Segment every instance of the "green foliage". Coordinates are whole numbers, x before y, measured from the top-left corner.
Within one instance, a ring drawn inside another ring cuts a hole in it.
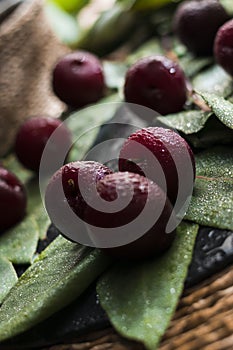
[[[218,119],[225,125],[229,128],[233,130],[233,104],[222,97],[214,94],[206,93],[200,93],[200,94],[205,101],[209,106],[215,114]]]
[[[148,350],[155,350],[170,321],[175,310],[181,293],[183,289],[188,267],[192,257],[192,253],[196,236],[198,229],[198,225],[183,223],[177,228],[177,236],[171,248],[163,256],[142,263],[124,264],[117,263],[114,267],[105,273],[100,279],[97,288],[101,304],[107,313],[110,320],[116,330],[124,337],[140,341],[145,345]]]
[[[16,264],[30,264],[35,253],[39,237],[38,227],[34,216],[29,216],[19,224],[0,236],[0,257],[4,257]]]
[[[13,266],[11,262],[10,262],[6,259],[2,257],[0,257],[0,282],[1,280],[0,289],[0,304],[1,304],[8,293],[13,286],[17,281],[18,280],[17,275]]]
[[[52,1],[47,3],[45,7],[46,13],[47,16],[51,26],[55,33],[62,42],[71,47],[75,47],[77,43],[81,33],[80,34],[80,29],[76,18],[70,14],[64,11],[62,8]]]
[[[231,78],[220,66],[216,65],[212,65],[212,66],[196,75],[193,80],[192,82],[194,90],[204,93],[212,93],[221,96],[226,97],[230,95],[232,93],[233,89],[232,79]]]
[[[232,149],[224,147],[216,148],[202,152],[196,156],[197,174],[194,190],[190,206],[186,215],[186,219],[190,220],[203,225],[225,229],[233,230],[233,218],[232,214],[233,210],[233,199],[232,195],[233,191],[233,173],[232,169],[233,159],[233,153]]]
[[[201,110],[191,110],[189,111],[184,111],[179,113],[168,115],[164,117],[158,117],[157,120],[158,120],[164,124],[164,125],[182,132],[185,134],[191,134],[196,133],[202,129],[205,125],[207,121],[212,114],[212,113],[200,111]]]
[[[19,279],[6,297],[0,309],[0,341],[10,338],[30,328],[34,325],[44,320],[57,311],[61,309],[79,296],[98,275],[103,272],[110,262],[100,251],[74,244],[59,236],[55,241],[51,243],[47,249],[43,251],[37,259]]]
[[[60,7],[63,11],[65,11],[69,13],[75,14],[78,12],[90,2],[90,0],[47,0],[47,3],[50,4],[55,4]]]

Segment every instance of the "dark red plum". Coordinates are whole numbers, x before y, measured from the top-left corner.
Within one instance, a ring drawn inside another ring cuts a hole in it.
[[[56,65],[53,71],[53,79],[52,81],[54,93],[64,102],[68,105],[74,108],[80,108],[86,105],[97,102],[104,94],[105,85],[103,69],[100,60],[93,54],[83,51],[77,51],[71,53],[60,59],[60,60]]]
[[[178,169],[183,169],[182,173],[187,176],[191,176],[191,183],[194,183],[195,173],[195,162],[193,152],[185,140],[175,132],[168,129],[157,127],[149,127],[139,130],[131,135],[130,135],[123,145],[119,157],[119,170],[133,172],[146,176],[163,188],[172,204],[176,202],[179,186],[183,186],[181,181],[185,182],[184,178],[180,179],[178,172]],[[187,173],[191,166],[191,173]]]
[[[149,57],[143,58],[138,61],[127,71],[124,89],[125,101],[147,107],[159,113],[164,115],[177,112],[181,110],[187,98],[186,80],[183,72],[179,65],[171,60],[163,56],[151,56]]]
[[[0,213],[1,211],[0,220],[0,233],[13,226],[17,223],[21,221],[25,215],[26,211],[26,206],[27,200],[26,195],[26,191],[23,184],[21,182],[13,173],[4,168],[5,167],[0,166]]]
[[[116,201],[121,205],[129,197],[128,204],[122,208],[113,212],[106,212],[104,208],[100,204],[99,211],[90,206],[86,208],[85,217],[89,224],[93,225],[91,229],[93,237],[98,241],[101,237],[102,232],[99,228],[105,228],[107,233],[110,228],[117,228],[116,235],[120,234],[123,226],[131,223],[140,216],[140,221],[134,223],[136,229],[140,229],[142,234],[127,242],[127,244],[121,244],[120,240],[118,246],[111,247],[112,239],[109,232],[109,247],[103,248],[106,253],[117,258],[129,260],[140,260],[161,254],[169,248],[175,236],[175,219],[172,212],[172,206],[165,194],[156,184],[140,175],[126,172],[119,172],[105,176],[102,180],[97,182],[97,191],[101,198],[105,201],[107,206]],[[173,222],[173,229],[171,233],[166,233],[167,224],[170,217]],[[126,227],[126,232],[135,234],[132,230],[132,225],[130,231]],[[146,204],[148,205],[147,210],[143,212]],[[148,228],[145,224],[151,221]],[[159,213],[157,218],[156,213]]]
[[[214,50],[215,57],[218,63],[222,66],[224,70],[232,76],[233,76],[233,20],[230,20],[221,27],[218,31],[215,39]]]
[[[191,1],[186,1],[180,4],[178,7],[174,17],[174,30],[182,43],[192,52],[198,55],[212,55],[215,36],[220,26],[226,22],[229,18],[229,16],[221,5],[219,1],[215,0],[195,0]]]
[[[51,150],[51,158],[55,155],[59,154],[60,150],[64,149],[68,149],[72,146],[72,141],[71,134],[67,127],[58,119],[45,116],[35,116],[25,121],[20,127],[16,136],[15,147],[15,152],[20,162],[27,168],[38,173],[40,165],[41,157],[47,142],[55,130],[57,129],[57,133],[53,145],[53,150]]]
[[[62,225],[65,232],[66,227],[69,223],[67,218],[64,216],[66,202],[72,210],[79,218],[84,219],[84,212],[87,205],[86,199],[89,198],[92,191],[96,189],[96,182],[112,172],[109,168],[97,162],[91,161],[78,161],[66,164],[57,171],[50,180],[45,193],[45,205],[51,220],[55,225],[55,226],[62,221]],[[61,186],[62,191],[58,191]],[[82,197],[84,193],[85,198]],[[77,240],[78,242],[78,235]]]

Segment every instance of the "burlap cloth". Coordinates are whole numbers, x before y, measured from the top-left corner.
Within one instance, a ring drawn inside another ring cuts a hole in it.
[[[159,350],[233,350],[233,265],[223,271],[193,288],[185,291],[181,299],[175,315],[160,345]],[[93,333],[86,336],[66,345],[58,345],[50,347],[49,350],[145,350],[143,346],[126,340],[121,337],[111,328],[101,332]]]
[[[21,4],[0,25],[0,156],[4,155],[12,146],[17,128],[22,121],[30,116],[37,114],[46,114],[57,117],[66,107],[53,95],[51,88],[51,74],[52,68],[56,61],[69,50],[60,43],[51,30],[44,12],[43,4],[43,0],[26,0]]]

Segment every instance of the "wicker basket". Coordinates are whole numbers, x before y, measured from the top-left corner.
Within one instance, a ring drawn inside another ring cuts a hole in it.
[[[233,265],[223,271],[191,289],[185,290],[180,302],[176,313],[159,347],[160,350],[233,350]],[[122,339],[111,327],[101,332],[93,333],[85,337],[79,339],[69,344],[52,346],[48,350],[144,350],[144,346]]]

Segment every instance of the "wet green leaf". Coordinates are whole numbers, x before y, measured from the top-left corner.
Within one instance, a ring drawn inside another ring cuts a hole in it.
[[[205,101],[215,114],[218,119],[225,125],[230,128],[233,129],[233,104],[222,97],[218,96],[214,94],[206,93],[200,93],[200,94]]]
[[[93,143],[97,135],[102,124],[106,122],[112,118],[119,105],[118,103],[107,103],[112,101],[108,99],[103,99],[100,103],[89,107],[74,113],[75,114],[71,115],[67,121],[68,126],[72,131],[73,135],[73,139],[75,143],[70,153],[69,157],[69,161],[76,161],[84,158],[87,152]],[[118,95],[113,95],[113,102],[118,99],[119,100]]]
[[[36,178],[38,177],[30,179],[30,180],[26,185],[28,196],[28,204],[27,206],[28,210],[28,215],[31,215],[35,220],[37,224],[37,227],[38,235],[40,239],[44,239],[46,236],[47,230],[51,222],[43,204],[39,187],[38,178]]]
[[[155,38],[151,39],[142,45],[136,50],[131,54],[128,56],[126,61],[128,65],[132,65],[133,64],[140,59],[148,56],[155,55],[160,55],[164,54],[164,51],[159,40]]]
[[[38,225],[34,216],[28,216],[20,223],[0,236],[0,256],[6,258],[12,262],[16,264],[30,264],[36,250],[39,237]]]
[[[218,65],[214,65],[200,73],[194,78],[192,82],[194,90],[198,91],[203,92],[213,93],[217,95],[226,97],[230,95],[232,93],[233,87],[232,80],[230,76],[219,66]]]
[[[2,257],[0,257],[0,282],[1,280],[0,287],[0,305],[10,290],[17,281],[18,279],[17,275],[13,266],[11,262],[10,262],[6,259]]]
[[[47,231],[51,222],[50,218],[49,217],[43,204],[41,203],[36,209],[34,214],[32,214],[37,224],[37,229],[39,237],[39,239],[45,239],[46,237]]]
[[[177,228],[177,236],[170,250],[160,257],[147,262],[122,265],[118,263],[101,277],[97,288],[101,304],[107,313],[110,320],[113,325],[118,332],[125,337],[143,342],[147,349],[155,350],[170,321],[175,310],[181,293],[183,289],[188,267],[192,257],[192,253],[196,236],[198,229],[198,225],[183,223]]]
[[[226,147],[214,147],[214,148],[207,150],[196,155],[196,171],[197,175],[202,176],[212,177],[219,178],[228,178],[233,179],[233,152],[232,148]]]
[[[0,341],[10,338],[34,326],[65,306],[78,297],[97,276],[104,271],[110,262],[109,259],[98,250],[85,247],[70,242],[60,236],[56,240],[49,245],[47,249],[43,251],[36,261],[26,271],[19,279],[15,286],[11,290],[5,299],[0,309]]]
[[[233,189],[233,170],[232,166],[233,162],[233,153],[232,148],[220,147],[222,148],[215,148],[201,153],[196,156],[197,176],[191,202],[185,218],[200,224],[216,228],[233,230],[233,195],[232,197]]]
[[[200,111],[201,110],[189,110],[191,111],[186,111],[174,114],[168,115],[164,117],[158,117],[157,119],[165,125],[183,132],[185,134],[190,134],[195,133],[201,130],[205,125],[205,124],[211,115],[212,113]]]
[[[120,89],[124,84],[125,75],[127,70],[127,66],[125,63],[119,62],[104,61],[103,63],[103,67],[105,76],[106,86],[111,89]]]

